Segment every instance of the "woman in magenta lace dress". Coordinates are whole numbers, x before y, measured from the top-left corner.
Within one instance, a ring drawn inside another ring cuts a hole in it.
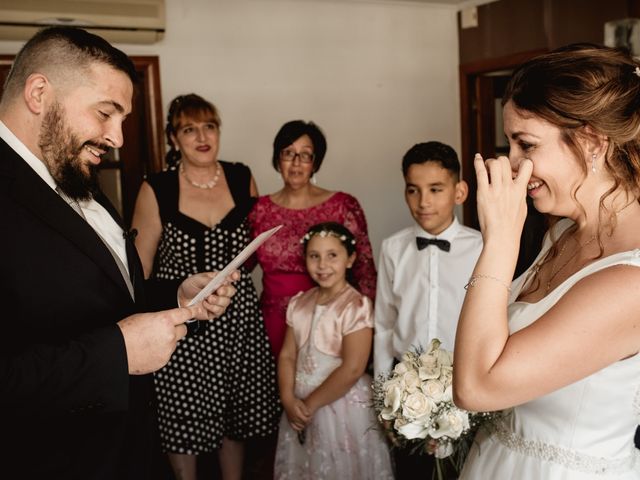
[[[260,197],[248,217],[253,237],[274,226],[282,224],[284,228],[257,250],[256,258],[263,271],[263,289],[260,300],[264,320],[275,358],[277,359],[282,346],[286,329],[286,310],[289,299],[297,293],[309,289],[315,285],[307,273],[299,242],[310,226],[322,222],[333,221],[344,224],[355,235],[357,242],[357,260],[353,267],[354,279],[360,292],[375,300],[376,272],[364,213],[358,201],[349,194],[327,190],[314,184],[311,179],[321,166],[327,148],[324,134],[314,123],[295,120],[283,125],[275,137],[272,161],[273,167],[281,174],[284,184],[280,191]]]

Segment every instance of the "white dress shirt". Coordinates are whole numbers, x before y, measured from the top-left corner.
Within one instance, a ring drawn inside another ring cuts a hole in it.
[[[401,230],[383,241],[378,265],[377,288],[374,315],[375,328],[374,343],[374,372],[376,376],[387,373],[392,369],[394,358],[400,359],[404,352],[420,347],[426,348],[432,339],[438,338],[445,350],[453,350],[458,319],[466,291],[464,287],[472,273],[482,248],[481,232],[462,225],[454,218],[452,224],[436,238],[417,225]],[[433,244],[419,251],[415,240],[417,236],[447,240],[451,243],[450,252],[445,252]]]
[[[77,201],[86,220],[96,232],[111,248],[118,256],[124,267],[128,272],[128,266],[125,242],[122,229],[104,207],[93,199],[86,201]],[[8,128],[1,120],[0,123],[0,136],[47,184],[55,191],[57,186],[55,181],[48,170],[45,164],[32,153]]]

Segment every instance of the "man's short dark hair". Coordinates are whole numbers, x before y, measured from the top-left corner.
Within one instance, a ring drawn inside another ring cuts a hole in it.
[[[52,79],[68,79],[73,81],[79,77],[78,70],[88,69],[92,63],[99,62],[107,65],[126,74],[135,85],[137,81],[137,74],[132,61],[125,53],[114,47],[103,38],[79,28],[69,27],[50,27],[41,30],[28,40],[17,55],[5,82],[3,100],[15,98],[23,89],[27,79],[32,73],[42,73]]]

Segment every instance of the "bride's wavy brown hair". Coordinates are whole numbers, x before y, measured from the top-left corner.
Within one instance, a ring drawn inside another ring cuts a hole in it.
[[[503,106],[510,101],[522,116],[530,114],[545,120],[561,130],[561,138],[578,159],[584,159],[579,164],[586,179],[587,173],[587,162],[579,145],[579,139],[594,135],[601,135],[607,138],[604,167],[614,182],[613,186],[600,197],[597,239],[600,249],[599,258],[603,253],[602,233],[606,227],[611,235],[616,223],[616,212],[610,211],[604,206],[604,200],[621,187],[637,198],[640,190],[640,65],[625,49],[604,47],[591,44],[573,44],[535,58],[523,64],[515,70],[507,86],[502,102]],[[552,245],[538,267],[553,260],[558,254],[558,239],[551,236]],[[540,282],[536,275],[536,280],[522,295],[537,290]],[[582,182],[571,193],[578,207],[585,213],[576,196]],[[549,223],[552,227],[560,219],[549,217]]]

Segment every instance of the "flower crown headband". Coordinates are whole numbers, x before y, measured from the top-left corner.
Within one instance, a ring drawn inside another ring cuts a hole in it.
[[[349,240],[347,236],[331,230],[326,230],[322,229],[324,230],[307,232],[300,240],[300,243],[304,243],[310,241],[311,237],[318,236],[325,238],[329,236],[337,238],[345,245]],[[350,242],[353,246],[356,244],[356,240],[351,238]]]

